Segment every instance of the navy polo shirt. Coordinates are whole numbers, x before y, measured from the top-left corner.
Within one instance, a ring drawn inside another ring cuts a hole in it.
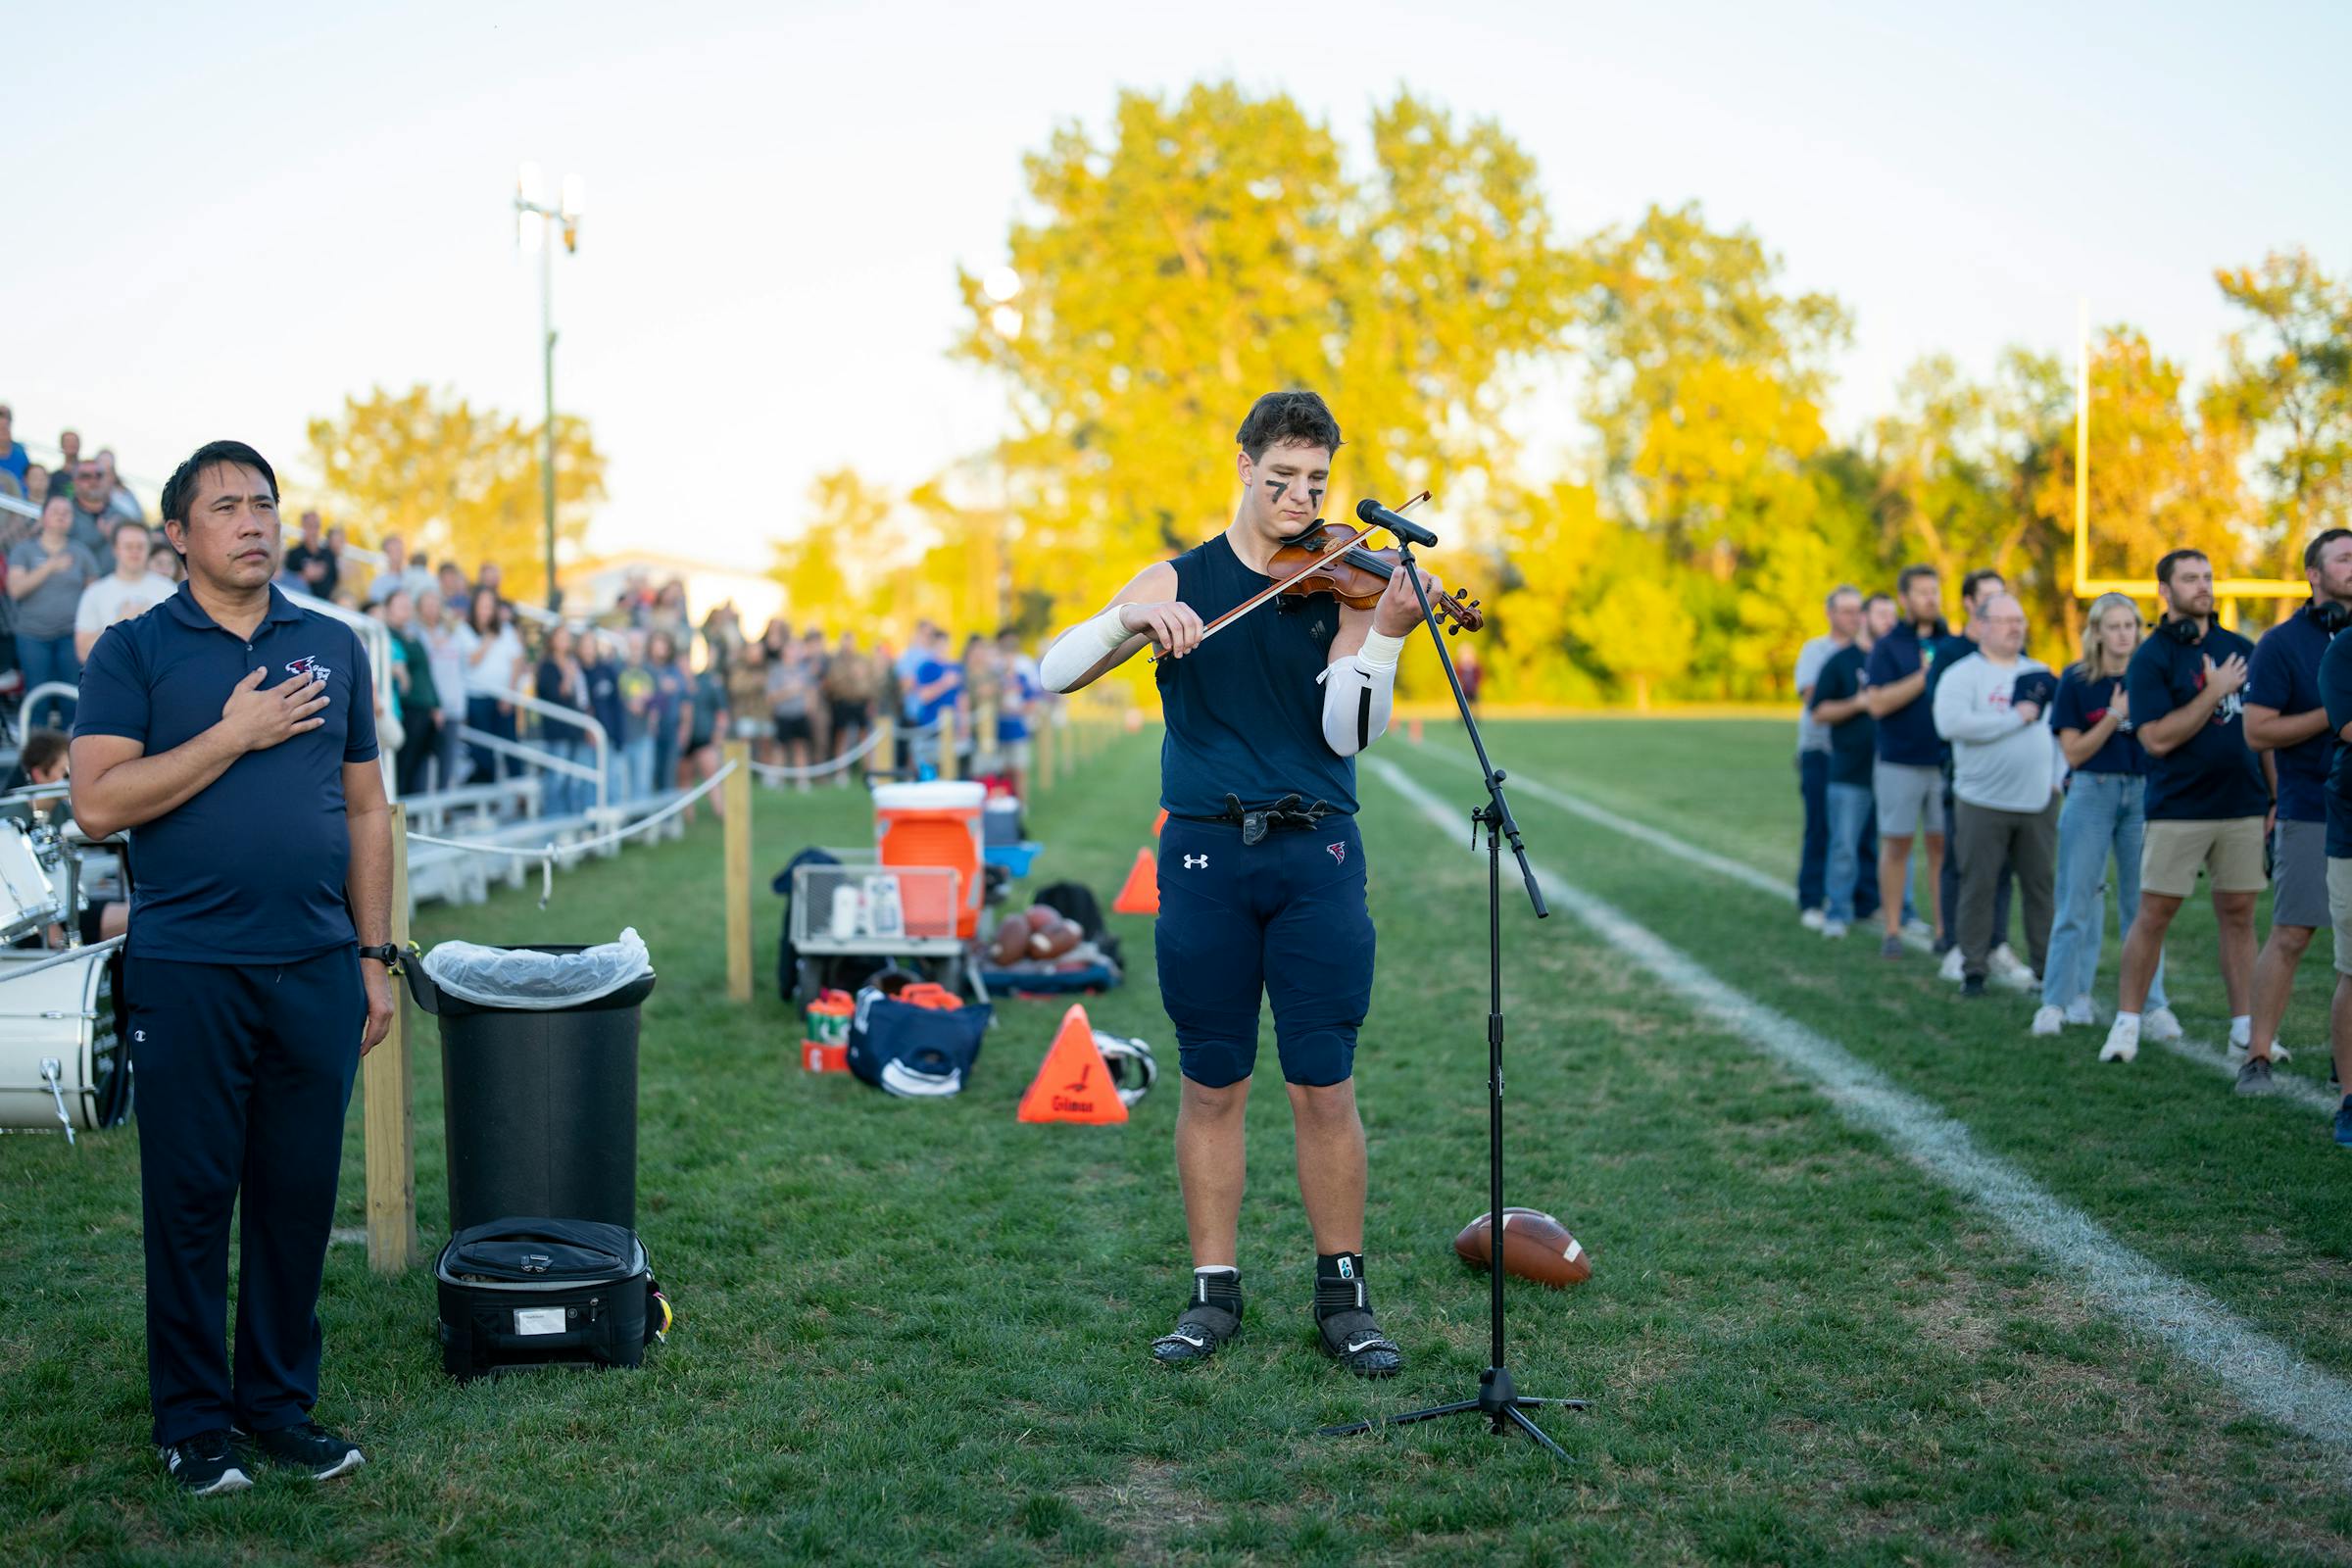
[[[2065,672],[2051,705],[2050,721],[2054,731],[2075,730],[2085,734],[2104,720],[2125,681],[2121,676],[2088,676],[2080,664]],[[2074,770],[2082,773],[2135,775],[2147,773],[2150,761],[2132,730],[2132,721],[2128,715],[2096,753]]]
[[[2352,722],[2352,638],[2339,636],[2328,642],[2321,661],[2317,682],[2330,728],[2327,739],[2333,743],[2329,761],[2325,798],[2327,827],[2326,854],[2329,858],[2352,858],[2352,748],[2336,740]]]
[[[2243,695],[2244,702],[2270,708],[2286,717],[2323,708],[2318,672],[2331,636],[2311,619],[2308,605],[2266,632],[2256,646]],[[2278,776],[2278,812],[2279,820],[2316,822],[2327,820],[2326,794],[2330,749],[2329,735],[2324,733],[2274,753]]]
[[[1877,759],[1894,764],[1935,766],[1940,763],[1944,746],[1934,725],[1933,704],[1924,687],[1921,695],[1900,709],[1876,720]],[[1873,647],[1864,680],[1865,687],[1891,685],[1924,668],[1931,669],[1942,655],[1940,644],[1950,640],[1940,625],[1924,641],[1914,626],[1907,622],[1898,625]]]
[[[357,939],[346,894],[349,838],[341,768],[378,758],[369,668],[356,631],[338,620],[297,608],[272,586],[266,616],[249,642],[213,621],[183,583],[172,596],[138,618],[106,629],[83,669],[74,734],[132,738],[152,757],[176,749],[217,724],[233,688],[256,667],[265,668],[264,691],[316,670],[326,675],[324,724],[269,749],[247,753],[185,804],[130,831],[135,877],[130,915],[133,951],[144,957],[207,963],[280,963],[352,945]]]
[[[2257,756],[2247,747],[2242,731],[2243,687],[2221,700],[2200,731],[2163,757],[2150,756],[2145,809],[2148,820],[2210,820],[2265,816],[2272,805],[2269,787]],[[2204,685],[2203,665],[2208,657],[2218,665],[2232,656],[2245,657],[2254,652],[2251,642],[2225,628],[2211,625],[2197,644],[2183,644],[2160,628],[2141,642],[2127,667],[2126,685],[2133,726],[2141,731],[2193,699]]]

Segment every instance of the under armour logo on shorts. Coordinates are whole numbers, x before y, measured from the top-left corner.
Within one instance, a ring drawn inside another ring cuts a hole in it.
[[[1196,856],[1188,854],[1184,856],[1184,868],[1189,869],[1205,868],[1208,863],[1208,857],[1203,854]]]
[[[1347,846],[1345,842],[1340,842],[1327,845],[1326,849],[1335,858],[1335,863],[1344,865],[1346,858]]]

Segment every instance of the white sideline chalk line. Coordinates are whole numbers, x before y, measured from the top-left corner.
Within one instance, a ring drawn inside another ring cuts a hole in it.
[[[1680,838],[1508,769],[1505,789],[1518,789],[1535,798],[1699,866],[1783,899],[1793,899],[1793,886],[1749,864],[1699,848]],[[2178,1057],[2234,1079],[2237,1070],[2221,1048],[2199,1040],[2158,1041],[2142,1032],[2142,1044],[2154,1045]],[[2280,1072],[2274,1075],[2274,1097],[2279,1095],[2331,1117],[2341,1102],[2321,1085],[2294,1073]],[[1475,760],[1446,749],[1436,754],[1477,770]]]
[[[2161,1270],[2008,1161],[1978,1149],[1966,1124],[1895,1084],[1832,1040],[1734,988],[1614,907],[1538,864],[1536,872],[1547,898],[1735,1037],[1754,1042],[1780,1063],[1809,1081],[1846,1120],[1883,1139],[1934,1178],[1975,1202],[2056,1269],[2078,1280],[2094,1302],[2132,1328],[2152,1335],[2229,1387],[2249,1409],[2352,1458],[2352,1384],[2297,1355],[2288,1346],[2240,1319],[2208,1294]],[[1462,816],[1386,759],[1366,759],[1367,766],[1437,823],[1452,829]]]

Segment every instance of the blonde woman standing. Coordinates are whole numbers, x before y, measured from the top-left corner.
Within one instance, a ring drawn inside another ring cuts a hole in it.
[[[2096,1025],[2090,994],[2103,945],[2106,908],[2101,886],[2113,854],[2123,935],[2128,938],[2138,906],[2147,759],[2132,727],[2123,676],[2143,632],[2139,610],[2128,596],[2108,592],[2094,601],[2085,619],[2081,661],[2065,671],[2051,708],[2051,721],[2072,773],[2061,812],[2057,856],[2056,915],[2043,971],[2042,1003],[2031,1026],[2034,1036],[2055,1036],[2065,1024]],[[2167,1004],[2159,961],[2141,1032],[2153,1040],[2178,1039],[2181,1028]]]

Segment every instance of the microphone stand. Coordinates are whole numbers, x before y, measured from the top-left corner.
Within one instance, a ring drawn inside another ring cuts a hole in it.
[[[1500,846],[1507,838],[1536,916],[1546,919],[1550,913],[1526,853],[1521,833],[1504,797],[1505,773],[1493,764],[1420,578],[1407,537],[1392,529],[1398,542],[1398,569],[1405,573],[1420,601],[1423,623],[1435,646],[1485,780],[1488,802],[1471,812],[1473,847],[1483,827],[1487,844],[1490,983],[1488,1025],[1490,1153],[1489,1168],[1491,1356],[1476,1396],[1383,1418],[1322,1428],[1321,1435],[1339,1436],[1457,1415],[1476,1415],[1490,1420],[1497,1435],[1517,1427],[1564,1461],[1570,1456],[1524,1412],[1547,1404],[1579,1409],[1589,1408],[1587,1399],[1535,1397],[1518,1394],[1506,1362],[1503,1251],[1502,1050],[1504,1035],[1500,924]]]

